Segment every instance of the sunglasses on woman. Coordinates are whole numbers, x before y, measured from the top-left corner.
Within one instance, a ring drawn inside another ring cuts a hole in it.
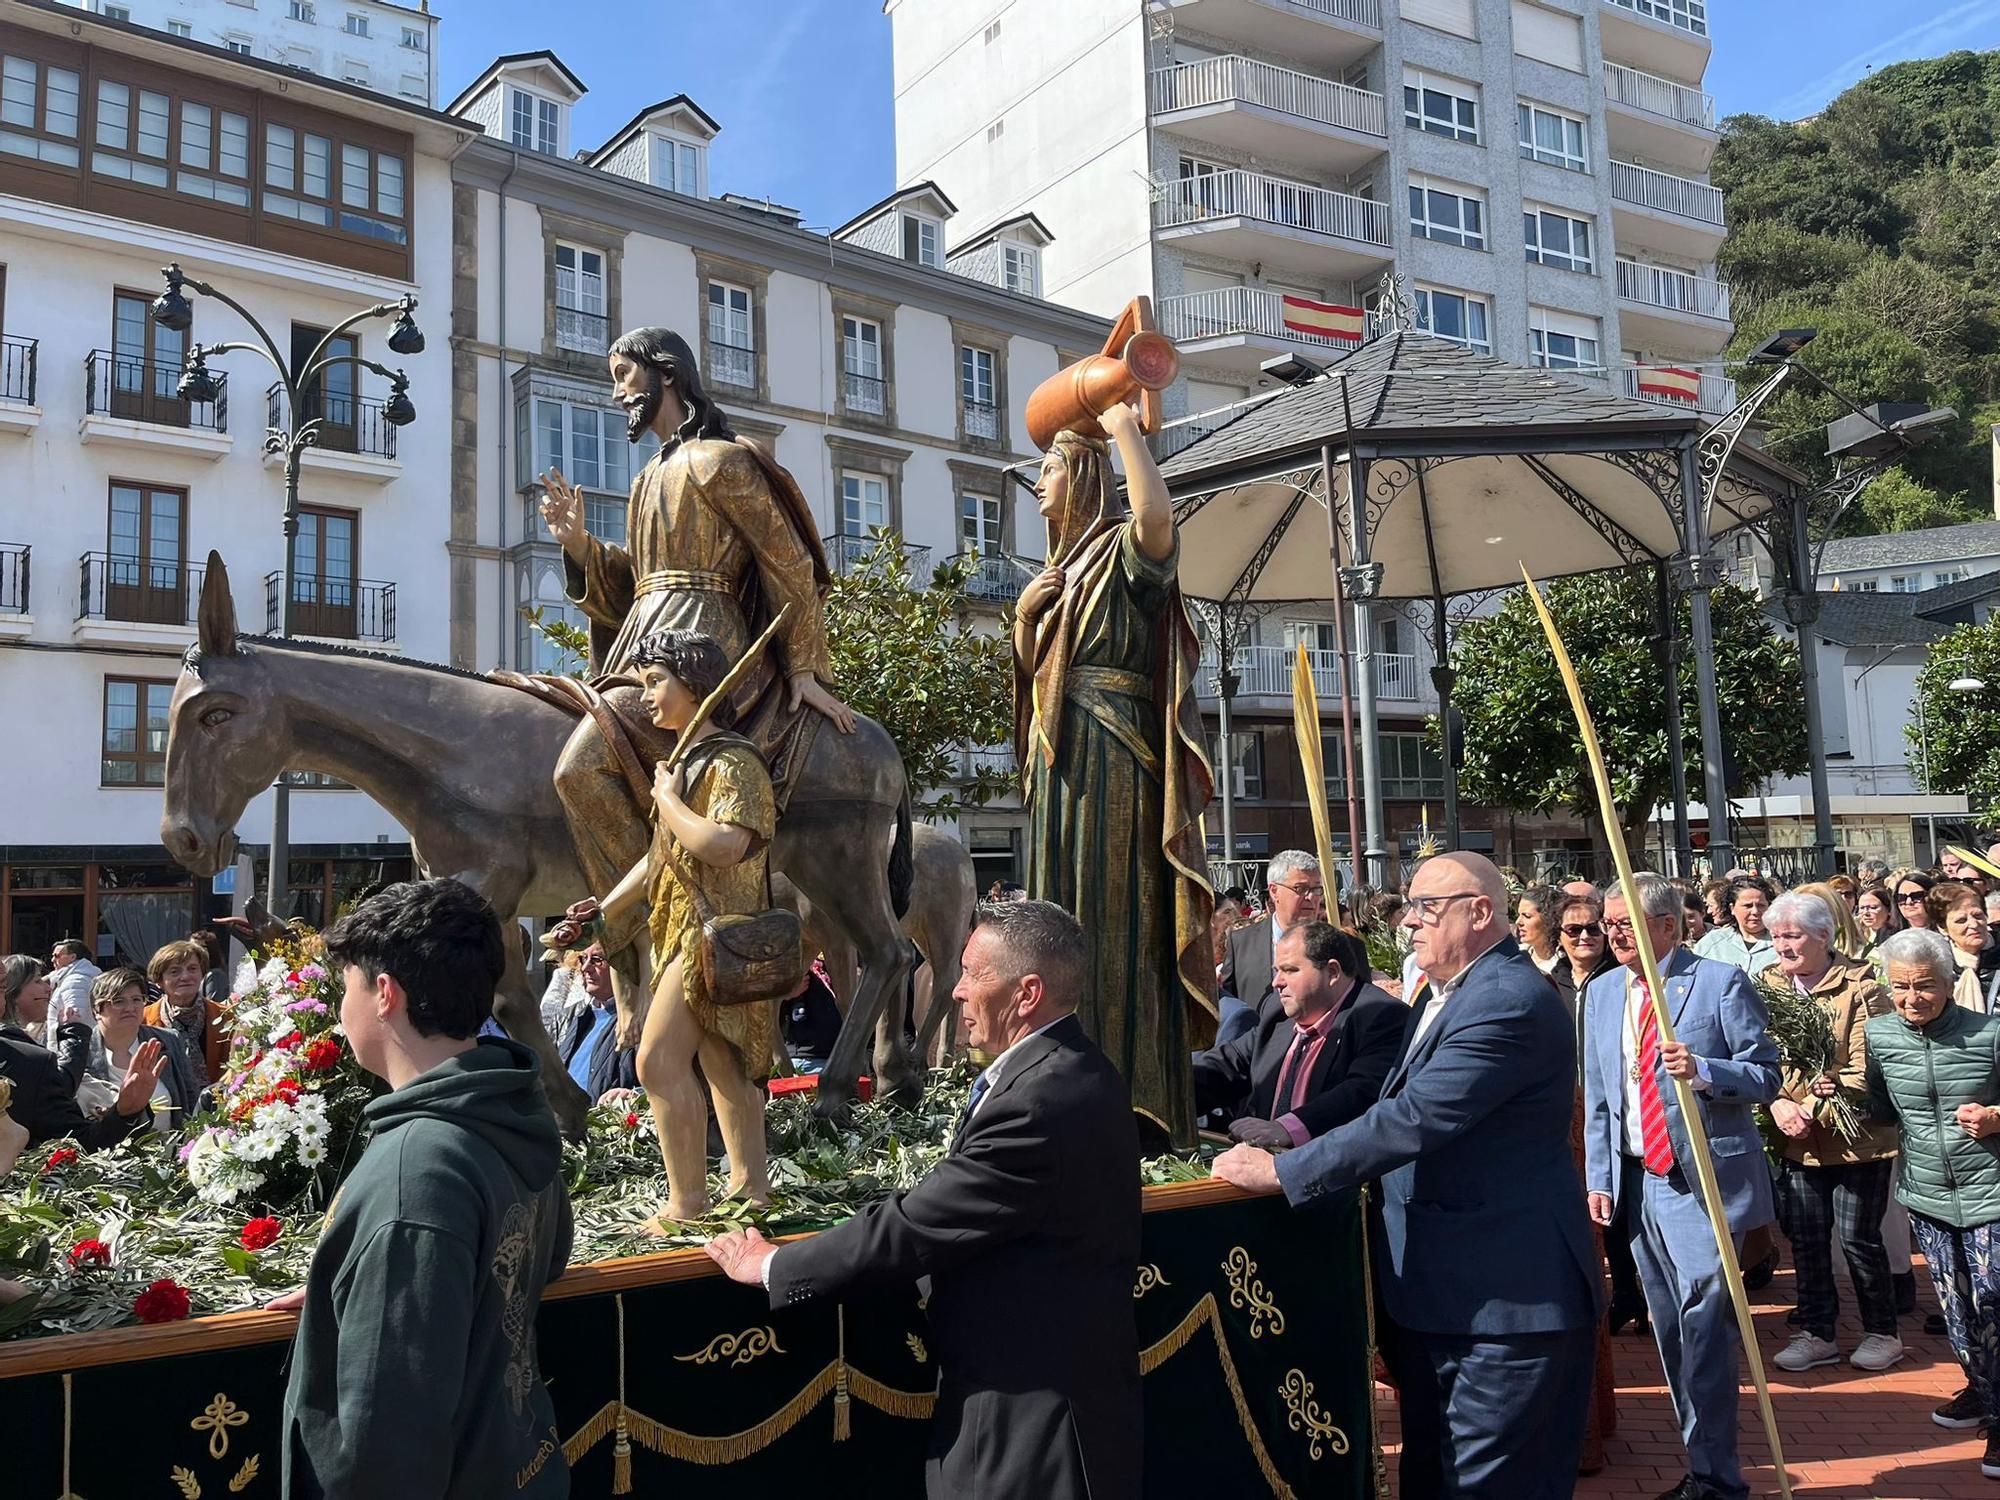
[[[1899,904],[1917,904],[1924,901],[1926,895],[1921,891],[1908,891],[1899,894],[1897,899]]]
[[[1604,929],[1600,923],[1564,923],[1560,929],[1564,935],[1573,939],[1585,936],[1602,936]]]

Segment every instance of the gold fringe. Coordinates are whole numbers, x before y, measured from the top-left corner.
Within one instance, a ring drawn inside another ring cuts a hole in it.
[[[1371,1188],[1369,1184],[1362,1184],[1357,1201],[1363,1266],[1363,1287],[1367,1334],[1364,1376],[1364,1387],[1369,1393],[1370,1448],[1375,1493],[1379,1500],[1389,1500],[1390,1488],[1385,1455],[1381,1444],[1379,1412],[1375,1389],[1375,1367],[1378,1350],[1368,1213]]]
[[[593,1448],[616,1428],[621,1404],[614,1400],[608,1403],[563,1443],[566,1461],[573,1467],[583,1455]]]
[[[690,1433],[656,1421],[635,1411],[629,1415],[632,1438],[651,1451],[684,1461],[710,1466],[737,1462],[765,1448],[798,1424],[803,1417],[834,1390],[838,1362],[830,1362],[811,1382],[779,1410],[753,1426],[725,1436],[713,1437]]]
[[[833,1440],[837,1442],[848,1441],[851,1436],[851,1402],[849,1394],[844,1390],[836,1393],[834,1401],[834,1423]]]
[[[1294,1492],[1278,1470],[1256,1426],[1225,1339],[1215,1295],[1207,1292],[1178,1326],[1158,1342],[1141,1352],[1139,1364],[1142,1376],[1150,1373],[1187,1345],[1204,1323],[1208,1326],[1240,1426],[1272,1495],[1278,1500],[1298,1500]]]
[[[936,1403],[936,1392],[907,1391],[885,1385],[855,1368],[848,1371],[848,1382],[853,1396],[885,1414],[911,1420],[928,1420],[934,1415]]]

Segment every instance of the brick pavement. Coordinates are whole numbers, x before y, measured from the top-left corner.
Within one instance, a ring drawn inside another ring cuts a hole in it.
[[[1753,1297],[1766,1367],[1795,1496],[1824,1500],[2000,1500],[2000,1481],[1982,1478],[1977,1464],[1985,1446],[1977,1431],[1946,1431],[1930,1421],[1930,1410],[1961,1387],[1961,1376],[1946,1339],[1922,1333],[1922,1314],[1936,1309],[1928,1275],[1918,1263],[1919,1314],[1902,1320],[1907,1357],[1883,1374],[1866,1375],[1843,1363],[1793,1376],[1770,1364],[1792,1333],[1785,1320],[1792,1303],[1790,1267],[1781,1270],[1771,1287]],[[1618,1434],[1605,1442],[1606,1465],[1599,1473],[1579,1479],[1575,1493],[1579,1500],[1638,1500],[1665,1492],[1685,1474],[1683,1453],[1654,1343],[1627,1330],[1613,1341],[1618,1397]],[[1746,1363],[1741,1373],[1741,1450],[1753,1496],[1776,1496],[1779,1492]],[[1396,1467],[1397,1415],[1393,1391],[1377,1386],[1377,1405],[1392,1483]],[[1840,1344],[1849,1353],[1861,1337],[1843,1267]]]

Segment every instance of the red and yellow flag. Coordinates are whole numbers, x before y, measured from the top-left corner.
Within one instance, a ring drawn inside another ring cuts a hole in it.
[[[1281,298],[1282,322],[1292,332],[1345,342],[1360,343],[1364,337],[1365,315],[1361,308],[1319,302],[1285,293]]]

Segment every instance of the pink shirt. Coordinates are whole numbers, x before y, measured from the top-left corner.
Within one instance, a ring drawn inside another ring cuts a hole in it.
[[[1314,1068],[1346,999],[1352,995],[1358,984],[1351,981],[1346,992],[1316,1019],[1308,1023],[1295,1023],[1295,1037],[1280,1070],[1280,1081],[1289,1086],[1290,1099],[1274,1099],[1273,1107],[1287,1110],[1278,1120],[1291,1136],[1295,1145],[1304,1145],[1311,1137],[1294,1112],[1307,1101],[1309,1084]]]

